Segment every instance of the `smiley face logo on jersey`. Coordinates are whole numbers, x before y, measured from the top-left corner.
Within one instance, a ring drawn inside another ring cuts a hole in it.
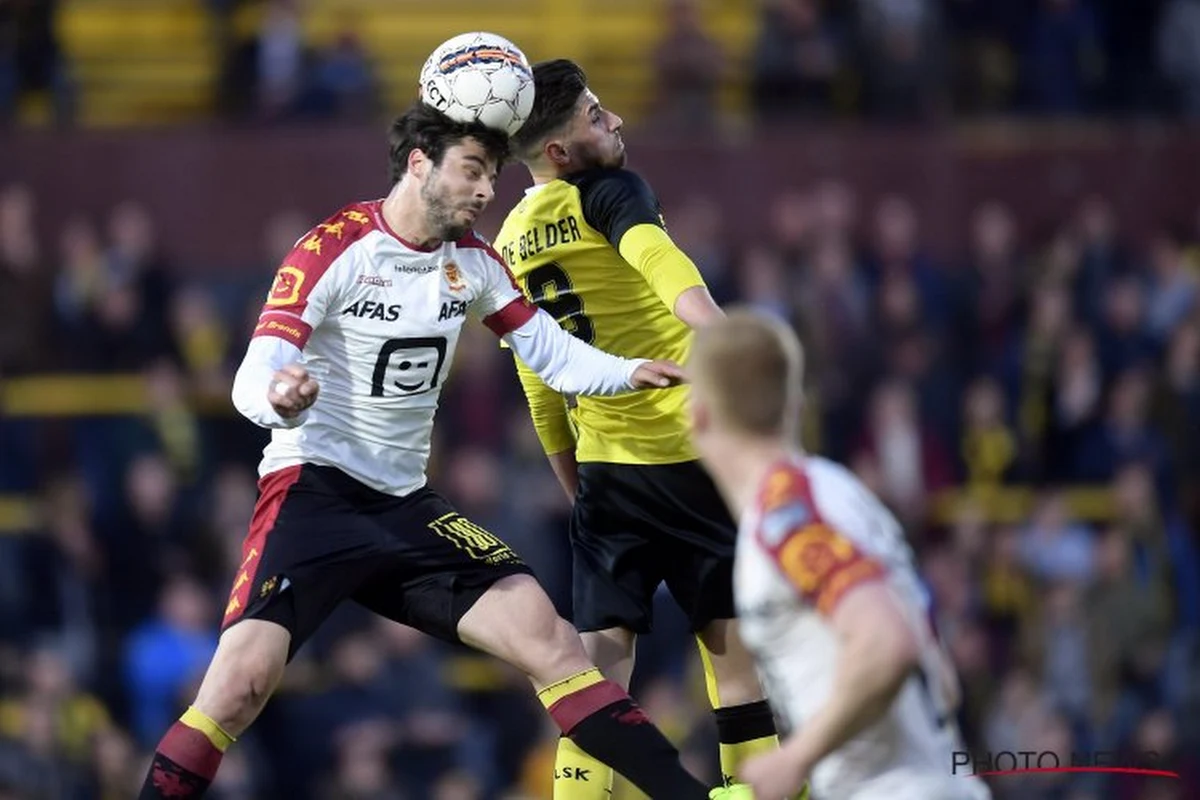
[[[447,352],[447,340],[443,337],[407,337],[388,340],[381,349],[374,368],[371,396],[376,397],[418,394],[438,388]]]
[[[301,288],[305,278],[304,274],[299,268],[289,265],[283,265],[278,271],[274,282],[269,293],[266,304],[270,306],[289,305],[296,303],[299,299]]]

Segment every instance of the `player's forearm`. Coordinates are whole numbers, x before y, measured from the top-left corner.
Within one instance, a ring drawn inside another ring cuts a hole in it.
[[[548,454],[547,458],[560,484],[566,493],[569,500],[574,501],[578,487],[578,466],[574,450],[567,450],[559,452]]]
[[[853,625],[839,626],[839,655],[834,686],[828,701],[794,736],[787,746],[809,769],[864,730],[887,712],[914,668],[919,665],[915,639],[904,618],[864,604],[854,615]],[[842,602],[849,603],[863,599],[848,596]],[[873,593],[884,588],[878,586],[867,589]]]
[[[231,395],[233,405],[246,418],[259,426],[269,428],[291,428],[300,425],[307,416],[307,410],[291,418],[283,418],[268,401],[268,392],[276,371],[287,364],[301,361],[301,351],[290,343],[272,336],[259,336],[251,339],[247,352],[235,375]]]
[[[633,390],[632,375],[646,359],[624,359],[596,349],[567,333],[545,312],[539,310],[531,319],[519,328],[505,335],[504,339],[523,362],[549,387],[558,393],[582,395],[612,395]]]

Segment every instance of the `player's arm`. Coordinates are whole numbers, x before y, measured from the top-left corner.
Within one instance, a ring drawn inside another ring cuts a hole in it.
[[[307,410],[316,400],[320,389],[316,381],[310,378],[304,364],[303,350],[313,330],[324,318],[332,300],[332,281],[325,279],[330,267],[342,256],[333,242],[322,243],[319,232],[310,232],[284,260],[277,272],[242,361],[235,375],[231,395],[234,406],[242,415],[259,426],[270,428],[289,428],[302,425],[307,416]]]
[[[713,299],[695,264],[673,241],[665,229],[657,200],[647,183],[635,173],[625,170],[608,170],[581,183],[580,190],[584,215],[587,223],[604,235],[626,261],[642,274],[660,299],[680,319],[694,329],[724,315]]]
[[[815,765],[878,719],[888,710],[913,670],[919,668],[919,642],[912,624],[886,580],[886,568],[824,522],[811,522],[785,534],[776,546],[767,532],[782,519],[813,519],[803,504],[793,503],[766,514],[759,538],[800,596],[827,618],[839,643],[834,683],[828,700],[777,752],[744,768],[743,778],[770,797],[778,789],[778,796],[797,790]]]
[[[557,478],[569,498],[573,499],[577,486],[577,464],[575,458],[575,436],[568,417],[566,401],[563,396],[546,385],[530,368],[517,357],[516,362],[519,379],[526,397],[535,431]]]
[[[502,339],[513,351],[550,389],[561,394],[608,396],[639,389],[667,387],[682,382],[682,370],[670,362],[623,358],[597,349],[568,333],[544,310],[531,307],[531,315],[523,324],[502,334]]]
[[[808,721],[787,746],[794,751],[798,762],[811,766],[839,748],[886,713],[908,678],[919,665],[918,639],[891,588],[883,583],[864,583],[849,590],[828,617],[838,640],[839,652],[832,693],[827,703]]]
[[[487,247],[485,285],[475,301],[486,325],[509,346],[520,360],[553,391],[563,394],[608,396],[638,389],[670,386],[682,382],[683,376],[678,366],[668,362],[622,358],[597,349],[568,333],[545,311],[531,304],[520,291],[500,256]]]
[[[291,428],[302,424],[307,416],[307,410],[315,401],[320,388],[302,365],[303,357],[301,350],[294,345],[276,338],[251,338],[246,354],[235,375],[231,396],[234,406],[243,416],[261,427],[274,428]]]

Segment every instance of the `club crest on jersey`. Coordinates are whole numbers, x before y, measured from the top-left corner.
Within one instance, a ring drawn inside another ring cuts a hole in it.
[[[458,292],[466,288],[466,285],[462,278],[458,265],[452,261],[447,261],[444,266],[443,269],[447,282],[448,286],[451,291]]]
[[[306,276],[299,268],[289,265],[283,265],[278,271],[274,282],[269,293],[266,304],[272,306],[293,304],[299,300],[301,287]]]
[[[773,548],[779,546],[790,533],[803,527],[813,520],[813,515],[805,502],[795,502],[777,508],[766,513],[763,517],[760,526],[760,536],[763,543],[767,546]]]

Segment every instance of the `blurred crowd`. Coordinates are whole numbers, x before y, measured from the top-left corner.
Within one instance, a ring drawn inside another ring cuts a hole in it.
[[[827,181],[774,199],[770,237],[737,249],[723,236],[718,201],[698,196],[666,211],[672,234],[696,260],[720,303],[745,302],[791,321],[804,336],[809,372],[806,444],[851,466],[902,518],[934,600],[938,627],[961,673],[965,700],[959,722],[974,752],[1021,751],[1156,753],[1156,765],[1181,771],[1184,781],[1086,776],[996,786],[1000,797],[1042,800],[1178,800],[1200,796],[1200,241],[1200,224],[1161,228],[1145,241],[1129,241],[1105,198],[1089,197],[1047,237],[1021,231],[1011,208],[988,202],[974,211],[964,253],[937,258],[923,246],[921,220],[903,195],[864,208],[850,185]],[[190,699],[209,656],[255,497],[255,465],[266,436],[229,409],[228,388],[275,265],[310,222],[284,210],[264,229],[261,262],[210,280],[184,280],[171,267],[149,208],[122,202],[104,219],[62,218],[55,242],[36,239],[46,200],[14,185],[0,190],[0,390],[47,371],[141,375],[150,401],[102,414],[103,397],[68,416],[39,416],[35,407],[0,420],[0,495],[38,498],[33,521],[0,534],[0,798],[127,798],[159,736]],[[213,793],[216,798],[548,798],[555,734],[522,678],[470,653],[346,607],[297,657],[265,715],[229,753]],[[569,612],[566,503],[539,450],[510,363],[483,326],[468,326],[439,415],[430,481],[475,520],[503,537],[533,565],[562,611]],[[658,629],[640,649],[636,693],[701,775],[715,776],[715,743],[693,645],[682,619],[664,599]]]
[[[701,0],[662,0],[665,32],[654,53],[657,93],[647,115],[663,124],[705,128],[721,118],[718,94],[734,75],[747,77],[752,111],[759,122],[834,117],[913,121],[993,115],[1064,117],[1121,115],[1196,118],[1200,108],[1200,0],[763,0],[756,40],[747,54],[726,53],[703,20]],[[217,112],[238,120],[372,119],[381,113],[378,77],[351,17],[334,42],[318,45],[307,40],[301,22],[304,0],[196,0],[210,10],[220,61],[216,82]],[[0,123],[10,117],[23,95],[39,93],[48,97],[59,120],[69,121],[76,91],[69,55],[58,40],[54,20],[62,0],[0,0]],[[259,6],[254,28],[245,30],[234,22],[247,6]]]
[[[1148,0],[1132,3],[1121,0],[764,0],[756,39],[747,66],[753,112],[759,123],[833,117],[905,122],[986,116],[1069,117],[1126,115],[1194,118],[1200,111],[1200,7],[1194,0]],[[683,124],[704,126],[714,121],[718,88],[735,66],[703,24],[696,0],[665,1],[668,32],[657,52],[660,113]]]

